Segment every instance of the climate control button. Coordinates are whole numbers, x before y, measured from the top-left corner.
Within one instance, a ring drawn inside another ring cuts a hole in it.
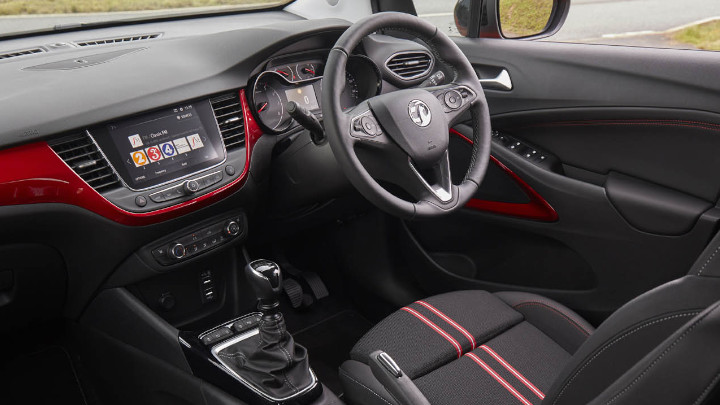
[[[185,256],[186,252],[186,251],[185,247],[181,244],[179,243],[175,243],[177,244],[172,245],[168,252],[169,256],[174,259],[181,259]]]
[[[232,220],[228,222],[224,228],[225,234],[229,236],[237,236],[240,232],[241,229],[239,224],[236,221]]]

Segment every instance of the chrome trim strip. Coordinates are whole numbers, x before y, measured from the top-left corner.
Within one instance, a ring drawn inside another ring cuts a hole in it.
[[[438,174],[440,178],[441,185],[430,185],[413,165],[412,160],[408,157],[408,163],[412,171],[421,182],[425,188],[443,203],[447,203],[453,199],[452,192],[452,182],[450,172],[449,154],[447,150],[438,166]]]

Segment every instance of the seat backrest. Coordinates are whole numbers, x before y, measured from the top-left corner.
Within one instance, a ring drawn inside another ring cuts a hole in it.
[[[705,326],[720,321],[718,311],[714,311],[715,303],[720,300],[720,233],[711,242],[686,276],[658,287],[634,299],[622,307],[601,324],[597,329],[574,354],[570,361],[546,395],[542,405],[577,405],[597,402],[628,379],[659,350],[663,350],[668,341],[702,319],[701,328],[693,327],[693,331],[703,331],[701,335],[713,332],[713,327]],[[720,355],[707,359],[710,375],[696,375],[698,387],[704,383],[707,387],[720,369]],[[657,372],[668,371],[666,360],[661,367],[655,367],[651,379],[645,379],[643,384],[634,383],[632,389],[646,385],[648,381],[662,381],[662,377]],[[717,333],[715,345],[720,345],[720,333]],[[674,355],[664,357],[670,359],[683,360]],[[617,399],[608,398],[608,403],[617,403]],[[669,350],[687,346],[677,344]],[[694,337],[684,342],[702,340]],[[681,403],[660,401],[662,403]],[[702,392],[697,392],[697,399]]]
[[[682,327],[664,341],[590,403],[592,405],[631,405],[644,403],[651,404],[697,405],[706,404],[717,404],[719,391],[717,383],[720,378],[720,301],[711,306]]]

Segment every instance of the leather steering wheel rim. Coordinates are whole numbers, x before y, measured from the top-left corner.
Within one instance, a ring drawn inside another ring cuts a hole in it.
[[[481,86],[469,61],[453,41],[433,25],[417,17],[405,13],[383,12],[361,19],[345,31],[330,52],[325,69],[322,96],[324,124],[330,146],[341,168],[351,182],[362,195],[379,208],[393,215],[404,218],[431,217],[447,214],[463,207],[475,193],[486,172],[490,156],[491,132],[489,109]],[[342,111],[340,96],[345,86],[345,71],[348,57],[364,37],[383,29],[390,29],[409,33],[425,43],[436,59],[452,71],[450,84],[431,88],[399,90],[374,97],[349,111]],[[447,185],[443,178],[450,178],[448,157],[449,129],[467,110],[472,115],[473,145],[469,167],[461,183]],[[375,169],[388,177],[401,179],[403,184],[411,182],[412,173],[425,188],[415,184],[408,186],[417,202],[408,201],[388,191],[370,173],[359,157],[372,155],[379,150],[383,151],[383,156],[374,167],[386,165],[386,170]],[[380,133],[368,137],[355,130],[359,121],[365,116],[376,123]],[[452,111],[444,101],[443,95],[454,90],[461,98],[462,107]],[[438,185],[432,184],[423,178],[420,172],[437,173]],[[417,110],[426,113],[420,120]],[[414,119],[416,127],[409,125]]]

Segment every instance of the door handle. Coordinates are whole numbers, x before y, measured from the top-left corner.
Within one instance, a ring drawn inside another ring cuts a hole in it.
[[[503,69],[495,78],[485,79],[479,79],[479,81],[485,89],[495,90],[510,91],[514,88],[509,73],[507,69]]]

